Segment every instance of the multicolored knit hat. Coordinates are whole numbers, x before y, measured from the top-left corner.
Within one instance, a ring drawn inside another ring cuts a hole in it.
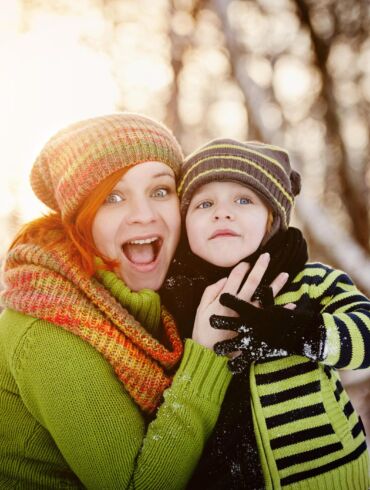
[[[182,150],[170,130],[160,123],[148,117],[133,113],[118,113],[85,120],[73,124],[55,134],[45,145],[33,166],[31,173],[31,185],[38,198],[52,209],[61,213],[63,219],[68,220],[75,214],[81,204],[96,186],[114,172],[120,169],[148,161],[159,161],[168,165],[178,177],[183,157]]]
[[[181,201],[181,212],[184,218],[195,190],[204,184],[215,181],[236,181],[249,187],[260,195],[267,205],[272,209],[273,215],[272,227],[269,233],[269,238],[279,229],[288,229],[291,211],[294,203],[294,197],[299,194],[301,186],[300,174],[291,169],[288,153],[279,147],[254,141],[246,142],[241,142],[231,139],[216,139],[197,150],[187,157],[181,170],[181,178],[178,190]]]

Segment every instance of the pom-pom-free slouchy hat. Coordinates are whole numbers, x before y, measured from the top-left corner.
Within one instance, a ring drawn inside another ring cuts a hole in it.
[[[181,148],[170,130],[162,124],[146,116],[133,113],[118,113],[84,120],[71,125],[55,134],[45,145],[34,164],[31,173],[31,185],[38,198],[50,208],[61,213],[63,219],[68,220],[74,215],[82,203],[96,186],[114,172],[124,168],[148,161],[157,161],[167,164],[178,177],[183,157]]]

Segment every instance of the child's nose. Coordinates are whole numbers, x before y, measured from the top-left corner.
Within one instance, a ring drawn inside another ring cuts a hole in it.
[[[217,220],[223,220],[221,219],[229,220],[233,219],[233,215],[229,208],[228,207],[222,206],[218,206],[215,210],[214,215],[214,219]]]
[[[230,214],[221,214],[217,213],[214,217],[215,220],[225,219],[229,220],[232,219]]]

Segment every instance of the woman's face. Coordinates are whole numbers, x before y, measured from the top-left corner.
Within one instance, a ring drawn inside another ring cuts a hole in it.
[[[146,288],[156,290],[160,288],[164,280],[177,246],[180,234],[180,214],[174,173],[168,166],[160,162],[143,162],[129,169],[115,186],[107,197],[94,218],[92,229],[93,238],[97,248],[102,255],[119,262],[116,272],[131,290],[136,291]]]

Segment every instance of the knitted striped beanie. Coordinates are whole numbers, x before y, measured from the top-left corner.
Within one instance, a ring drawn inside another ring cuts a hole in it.
[[[294,203],[294,197],[299,194],[301,185],[299,173],[291,169],[288,153],[279,147],[254,141],[246,142],[241,142],[231,139],[217,139],[208,143],[188,156],[185,160],[181,170],[181,177],[178,190],[181,201],[181,213],[184,218],[195,190],[204,184],[215,181],[236,181],[249,187],[261,196],[265,203],[273,210],[273,221],[269,236],[270,237],[279,229],[286,230],[289,225],[291,210]]]
[[[55,134],[45,145],[33,166],[31,173],[31,185],[38,198],[52,209],[61,213],[63,219],[68,220],[75,214],[81,204],[98,184],[117,170],[148,161],[157,161],[167,164],[174,172],[177,179],[183,157],[181,148],[170,130],[160,123],[146,116],[133,113],[118,113],[110,115],[97,117],[81,121],[71,125]]]

